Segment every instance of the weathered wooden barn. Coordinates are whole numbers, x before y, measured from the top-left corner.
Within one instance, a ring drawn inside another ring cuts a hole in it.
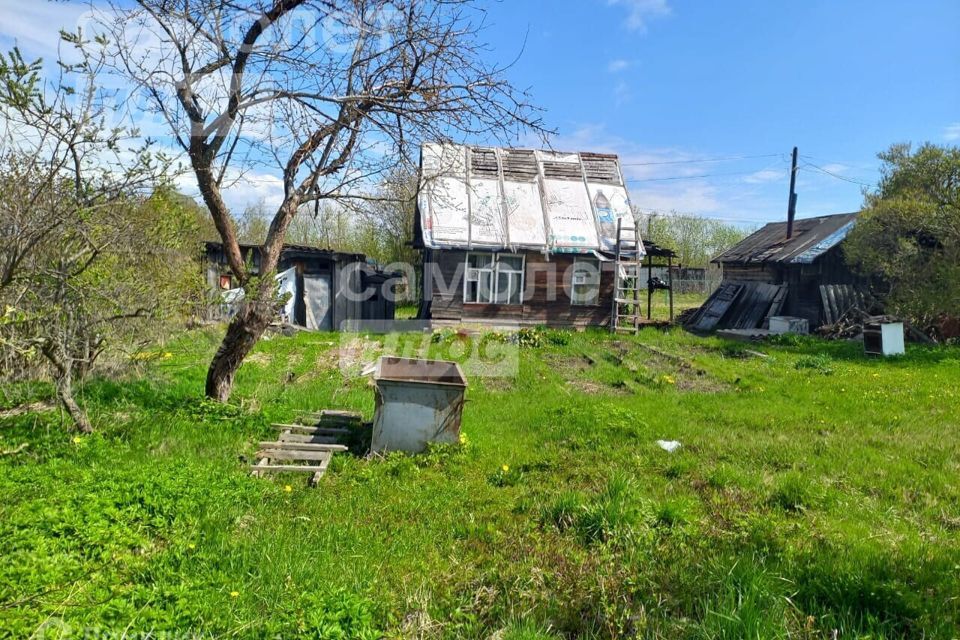
[[[593,153],[564,153],[539,150],[427,144],[421,148],[421,175],[413,244],[423,252],[421,317],[437,324],[536,325],[580,327],[610,323],[617,280],[614,260],[618,221],[630,229],[630,241],[620,245],[638,261],[656,246],[645,245],[634,231],[634,222],[619,161],[616,155]]]
[[[762,328],[770,316],[781,315],[807,319],[811,329],[833,321],[852,306],[862,304],[866,280],[851,269],[844,260],[842,242],[855,224],[858,212],[796,219],[788,234],[789,221],[769,223],[712,260],[721,266],[723,277],[721,285],[694,316],[688,322],[688,326],[701,330]]]
[[[396,306],[391,290],[399,274],[387,273],[368,263],[364,254],[346,253],[306,245],[288,244],[283,247],[278,264],[276,277],[281,291],[292,294],[281,316],[284,321],[310,329],[326,331],[339,330],[345,321],[380,320],[393,320]],[[209,311],[211,317],[221,318],[230,314],[231,303],[236,296],[237,282],[229,266],[221,242],[205,242],[203,273],[209,289],[214,295]],[[260,245],[240,244],[244,260],[255,274],[259,272],[260,258]]]

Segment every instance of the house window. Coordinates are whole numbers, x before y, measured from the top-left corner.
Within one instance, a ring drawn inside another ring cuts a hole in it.
[[[464,290],[464,303],[505,304],[521,304],[524,285],[524,257],[520,255],[468,253],[466,263],[466,274]]]
[[[230,275],[220,275],[219,280],[220,290],[228,290],[232,289],[232,279]]]
[[[596,306],[599,301],[600,277],[600,268],[599,261],[595,259],[577,257],[574,261],[572,272],[570,298],[572,306]]]
[[[502,255],[497,258],[497,288],[495,300],[499,304],[522,304],[524,273],[524,257],[519,255]]]

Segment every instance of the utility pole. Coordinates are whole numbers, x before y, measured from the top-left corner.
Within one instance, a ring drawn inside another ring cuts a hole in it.
[[[795,145],[792,152],[792,165],[790,177],[790,185],[788,207],[788,216],[786,238],[790,239],[793,234],[794,221],[796,212],[796,207],[797,197],[795,189],[796,183],[796,177],[798,169],[797,165],[798,161],[798,149]]]

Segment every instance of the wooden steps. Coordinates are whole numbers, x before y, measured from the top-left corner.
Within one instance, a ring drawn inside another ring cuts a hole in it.
[[[302,412],[295,423],[275,423],[270,426],[280,431],[277,442],[261,441],[256,456],[258,462],[250,467],[251,475],[260,477],[267,473],[295,472],[311,474],[310,485],[315,486],[328,467],[334,453],[347,451],[348,447],[337,443],[338,439],[351,433],[353,429],[363,427],[362,415],[354,412],[325,410],[320,412]]]

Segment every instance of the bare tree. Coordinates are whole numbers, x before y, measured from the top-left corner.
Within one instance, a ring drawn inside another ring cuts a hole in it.
[[[147,269],[170,258],[155,252],[162,245],[154,235],[148,243],[138,244],[145,218],[139,214],[143,198],[168,167],[135,134],[108,124],[111,100],[96,81],[102,60],[82,55],[71,64],[61,63],[62,75],[47,82],[41,76],[41,62],[26,62],[16,48],[8,55],[0,55],[0,212],[0,344],[0,355],[27,363],[36,354],[50,366],[59,401],[80,431],[89,432],[93,427],[73,396],[73,383],[89,371],[120,323],[152,314],[154,297],[143,279],[124,269],[131,267]],[[82,46],[79,35],[63,34],[67,45]],[[78,80],[77,86],[69,85],[70,77]]]
[[[118,71],[136,83],[139,94],[168,127],[188,157],[200,191],[222,239],[230,267],[246,291],[245,304],[234,317],[208,370],[206,395],[224,401],[229,398],[236,370],[274,317],[276,301],[272,280],[287,230],[298,210],[323,200],[360,197],[380,173],[403,162],[411,162],[420,141],[474,137],[502,139],[530,130],[543,133],[536,108],[504,78],[505,69],[486,62],[489,54],[480,38],[484,13],[469,0],[138,0],[133,11],[118,1],[99,27],[105,30]],[[272,217],[262,250],[259,274],[252,274],[244,263],[223,193],[240,174],[268,164],[282,178],[283,198]]]
[[[413,235],[414,218],[416,214],[416,199],[419,179],[417,173],[404,165],[384,176],[377,190],[378,199],[366,202],[363,206],[357,208],[356,216],[362,228],[369,229],[379,240],[379,248],[376,256],[382,263],[400,262],[412,264],[417,261],[418,253],[408,244]]]

